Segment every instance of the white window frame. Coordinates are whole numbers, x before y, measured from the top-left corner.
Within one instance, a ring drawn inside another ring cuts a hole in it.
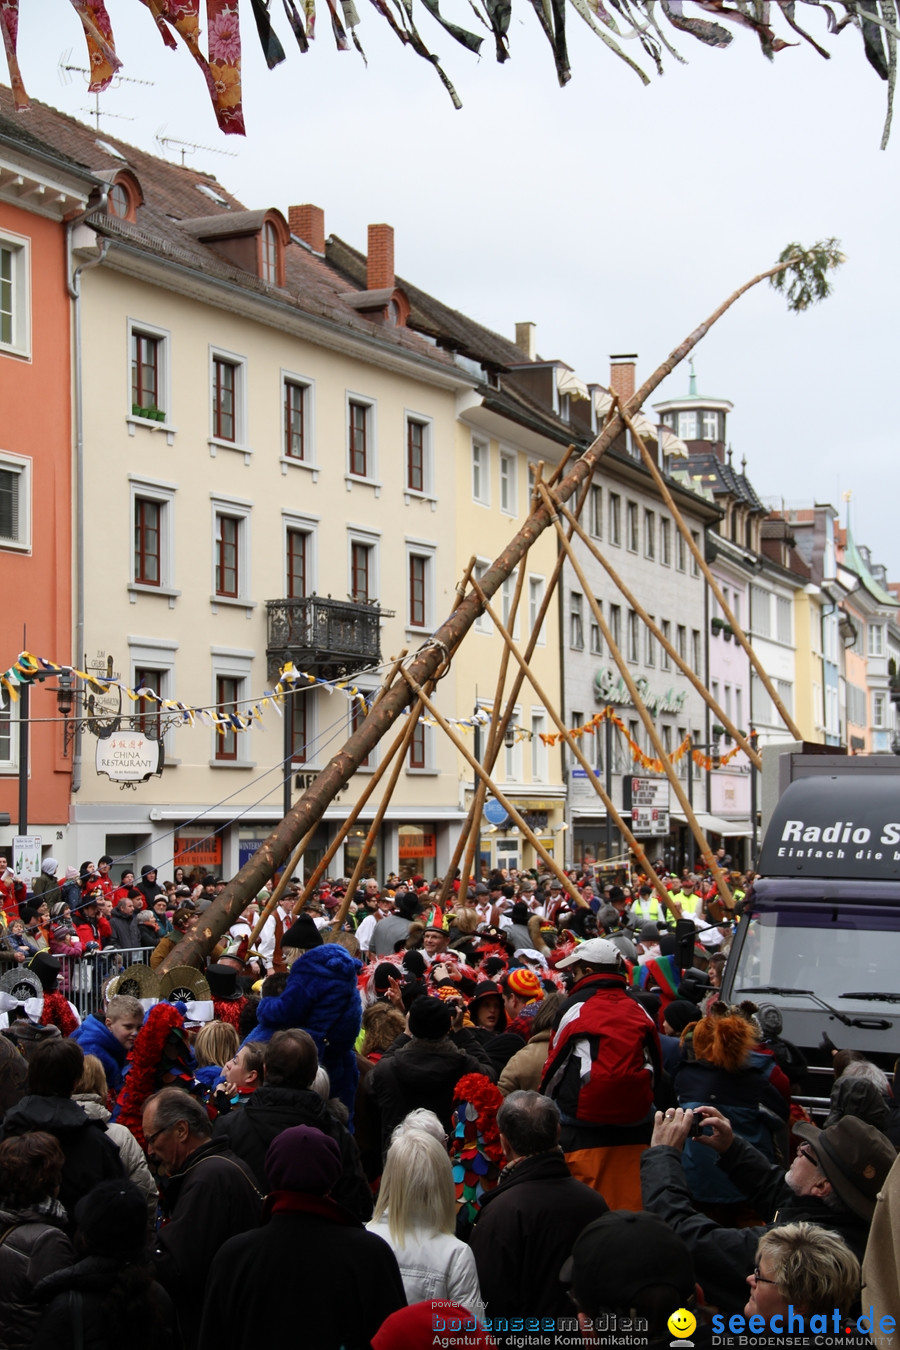
[[[317,459],[316,428],[316,383],[313,378],[282,368],[279,374],[279,406],[281,451],[279,457],[282,475],[287,475],[289,468],[296,468],[310,473],[312,483],[317,483],[320,469]],[[286,455],[284,414],[286,386],[290,384],[303,390],[304,438],[304,459]]]
[[[696,411],[681,411],[678,415],[678,435],[681,440],[694,440],[698,439],[698,420]]]
[[[405,539],[405,586],[404,590],[406,611],[405,618],[406,632],[414,634],[430,633],[435,625],[435,584],[437,543],[408,536]],[[413,626],[410,621],[411,597],[409,592],[410,572],[410,562],[413,557],[422,559],[425,563],[424,592],[425,622],[421,625]]]
[[[248,358],[210,343],[209,348],[209,434],[208,443],[210,456],[215,457],[220,449],[243,454],[245,465],[249,465],[253,451],[248,442]],[[234,366],[235,372],[234,395],[234,410],[235,440],[231,441],[214,435],[214,364],[217,359]]]
[[[251,520],[253,503],[245,499],[210,492],[212,533],[210,601],[213,615],[220,606],[245,608],[248,620],[257,603],[253,600],[251,538]],[[238,537],[238,578],[239,594],[236,598],[216,594],[216,531],[217,519],[220,515],[235,519],[239,522]]]
[[[628,608],[626,621],[627,627],[626,659],[629,663],[636,664],[640,661],[640,645],[639,616],[634,609]]]
[[[625,519],[626,541],[626,550],[635,554],[640,553],[640,528],[639,507],[636,501],[626,499],[626,515]]]
[[[424,736],[424,754],[425,762],[424,767],[415,768],[410,766],[411,744],[406,756],[404,771],[408,776],[436,776],[438,772],[436,761],[436,750],[435,727],[425,724],[423,728]]]
[[[691,552],[691,575],[698,578],[701,574],[700,566],[695,555]],[[701,546],[702,542],[700,532],[696,531],[691,531],[691,538],[697,550],[702,554],[703,550]]]
[[[672,667],[672,659],[665,647],[660,643],[660,669],[666,671],[670,671]],[[671,643],[671,621],[662,618],[659,624],[660,630],[664,637]]]
[[[533,632],[535,628],[538,614],[544,598],[546,587],[545,577],[541,575],[529,574],[528,581],[529,627],[529,633]],[[542,625],[538,636],[535,645],[540,646],[546,645],[545,626]]]
[[[438,502],[435,492],[434,447],[434,420],[431,416],[409,409],[405,409],[403,423],[403,462],[404,500],[406,505],[410,505],[412,501],[423,500],[429,502],[432,512],[436,510]],[[408,468],[408,431],[410,423],[420,424],[423,429],[423,489],[419,490],[411,488],[407,482]]]
[[[515,641],[519,638],[522,597],[520,596],[513,626],[511,631],[509,624],[509,615],[515,595],[518,573],[518,567],[502,582],[500,590],[500,620]]]
[[[603,539],[603,511],[604,507],[603,496],[603,488],[601,484],[592,484],[589,490],[588,509],[588,532],[592,538]]]
[[[139,595],[165,596],[171,609],[175,607],[175,600],[183,593],[175,587],[174,516],[177,484],[130,474],[128,478],[130,495],[129,508],[129,579],[128,588],[130,603],[135,604]],[[134,525],[137,499],[151,500],[160,505],[160,584],[157,586],[136,582],[134,576]]]
[[[352,596],[352,545],[356,543],[368,547],[371,552],[369,572],[370,592],[369,601],[380,603],[381,590],[380,581],[380,566],[381,532],[357,525],[346,525],[347,541],[347,593]],[[375,583],[372,587],[373,578]]]
[[[473,435],[472,440],[472,497],[474,502],[485,507],[491,507],[491,485],[490,442]]]
[[[212,659],[210,704],[215,708],[217,692],[217,682],[220,677],[234,679],[238,682],[238,704],[245,704],[250,697],[254,652],[242,649],[212,646],[210,650]],[[250,757],[252,730],[236,732],[238,756],[235,760],[222,760],[215,757],[216,743],[220,735],[214,725],[211,729],[211,752],[208,767],[218,769],[241,769],[256,768],[256,763]]]
[[[307,720],[307,757],[302,760],[294,758],[293,739],[293,728],[291,734],[292,755],[290,768],[293,774],[312,772],[316,771],[318,760],[318,717],[319,701],[318,690],[313,686],[308,686],[302,695],[290,695],[289,697],[301,696],[306,700]],[[367,768],[358,770],[360,772],[368,772]],[[286,707],[283,716],[289,715]]]
[[[676,570],[682,573],[686,572],[687,558],[688,551],[685,539],[680,529],[675,531],[676,565]]]
[[[9,729],[9,755],[5,757],[0,756],[0,775],[10,775],[18,772],[19,764],[19,720],[21,703],[14,703],[10,698],[5,697],[5,708],[0,711],[0,720],[7,724]]]
[[[373,773],[378,768],[380,743],[378,743],[369,751],[368,762],[356,768],[355,773],[364,775]],[[358,701],[354,699],[348,699],[347,718],[347,738],[353,733],[353,706],[359,707]],[[364,681],[355,681],[359,691],[367,697],[373,694],[378,686]]]
[[[486,612],[481,612],[473,624],[473,631],[486,635],[494,633],[493,624]],[[473,565],[473,578],[480,583],[481,579],[490,566],[490,559],[479,557]]]
[[[702,439],[715,442],[719,441],[719,412],[712,410],[707,410],[702,413]],[[714,434],[708,434],[711,430]]]
[[[379,497],[383,486],[378,477],[379,472],[377,422],[377,401],[369,396],[349,390],[345,390],[344,424],[345,446],[345,484],[348,492],[352,491],[354,485],[368,486],[373,488],[375,497]],[[350,473],[350,404],[362,405],[366,410],[366,442],[367,474],[363,476]]]
[[[644,662],[647,667],[656,667],[656,639],[652,630],[648,625],[644,625]],[[652,621],[654,616],[650,615]]]
[[[302,514],[282,508],[282,575],[283,579],[282,592],[283,597],[288,598],[287,557],[287,539],[289,531],[296,531],[304,534],[308,537],[306,562],[307,580],[307,595],[311,595],[318,590],[318,527],[321,517]]]
[[[885,653],[885,645],[884,641],[885,629],[883,623],[871,622],[867,624],[867,655],[874,658],[883,657]]]
[[[504,778],[507,783],[521,783],[523,779],[523,767],[522,740],[517,738],[511,746],[504,744]],[[521,706],[516,706],[513,711],[510,726],[519,726],[521,717]]]
[[[31,553],[32,545],[32,458],[0,450],[0,470],[13,474],[16,478],[18,531],[17,538],[0,538],[0,551]]]
[[[0,342],[0,354],[30,360],[32,355],[31,288],[31,241],[28,237],[19,235],[4,229],[0,234],[0,246],[9,250],[12,256],[12,294],[13,340],[9,343]]]
[[[887,712],[887,694],[883,691],[874,691],[872,694],[872,727],[878,729],[883,729],[888,725]]]
[[[171,401],[172,397],[171,363],[172,343],[172,331],[130,316],[127,320],[126,405],[126,420],[130,437],[134,437],[138,426],[165,433],[169,445],[173,445],[176,428],[173,422]],[[165,421],[161,422],[135,415],[132,411],[131,385],[132,342],[135,334],[155,339],[159,344],[157,404],[165,413]]]
[[[660,514],[660,556],[659,560],[662,566],[670,567],[672,560],[672,537],[671,520],[667,517]]]
[[[544,709],[532,707],[531,712],[531,782],[545,784],[548,778],[548,748],[545,742],[541,740],[541,733],[546,733],[547,718]]]
[[[580,651],[584,649],[584,594],[573,590],[569,592],[568,617],[568,644],[571,649]]]
[[[621,546],[622,530],[622,499],[620,493],[614,493],[610,491],[607,495],[607,505],[609,525],[609,544],[613,546]]]
[[[501,448],[499,454],[498,480],[499,484],[499,505],[502,513],[514,517],[518,516],[518,493],[517,456],[515,452]]]
[[[649,508],[644,508],[644,558],[655,562],[656,554],[656,513]]]
[[[131,687],[136,685],[135,670],[142,668],[158,669],[164,678],[161,687],[154,691],[163,699],[175,699],[175,663],[179,642],[175,640],[134,635],[129,634],[127,638],[130,665]],[[173,758],[175,745],[175,729],[171,727],[163,734],[162,741],[165,751],[165,764],[167,769],[179,762]],[[134,707],[134,712],[151,711],[157,706],[141,699]],[[160,717],[165,718],[165,709],[159,708]]]

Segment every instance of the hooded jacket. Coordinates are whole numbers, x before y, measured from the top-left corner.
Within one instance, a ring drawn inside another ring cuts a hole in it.
[[[126,1047],[118,1041],[104,1021],[92,1014],[88,1016],[70,1037],[80,1045],[85,1055],[94,1055],[102,1064],[108,1087],[112,1093],[116,1094],[122,1084],[127,1053]]]
[[[55,1212],[56,1207],[47,1209],[12,1211],[4,1208],[0,1209],[0,1236],[8,1234],[0,1245],[0,1321],[4,1350],[29,1350],[38,1323],[39,1305],[35,1292],[38,1283],[53,1272],[71,1265],[75,1258],[70,1242],[63,1232],[64,1217]]]
[[[89,1118],[75,1101],[65,1098],[27,1095],[7,1112],[2,1124],[2,1139],[37,1131],[46,1131],[57,1139],[65,1156],[59,1194],[60,1201],[70,1216],[78,1200],[101,1181],[119,1179],[125,1175],[117,1147],[107,1136],[103,1122]]]
[[[151,1174],[142,1148],[130,1130],[124,1125],[110,1122],[110,1112],[97,1094],[89,1093],[75,1093],[72,1098],[90,1119],[98,1121],[104,1125],[107,1136],[116,1146],[128,1180],[137,1186],[147,1203],[150,1232],[154,1230],[157,1214],[158,1195],[156,1183]]]
[[[270,1143],[284,1130],[292,1126],[307,1125],[316,1128],[336,1142],[341,1152],[343,1174],[331,1193],[335,1200],[364,1223],[371,1217],[373,1209],[371,1190],[364,1174],[356,1142],[324,1101],[312,1090],[265,1084],[248,1098],[242,1109],[219,1117],[214,1125],[214,1140],[220,1141],[246,1163],[262,1192],[270,1190],[265,1170],[265,1157]]]
[[[122,1263],[117,1258],[88,1256],[66,1269],[62,1269],[42,1280],[36,1292],[45,1309],[41,1315],[36,1336],[31,1344],[31,1350],[77,1350],[109,1344],[111,1339],[108,1300],[110,1286],[122,1270]],[[174,1311],[169,1295],[155,1282],[151,1285],[152,1297],[158,1309],[157,1343],[160,1347],[173,1345]],[[73,1316],[73,1296],[79,1301],[82,1326],[81,1338],[77,1336]]]
[[[331,943],[310,949],[291,966],[286,987],[280,996],[262,998],[257,1009],[257,1025],[247,1040],[268,1041],[276,1031],[283,1028],[298,1027],[306,1030],[316,1043],[320,1063],[329,1074],[332,1094],[344,1103],[352,1120],[358,1073],[354,1049],[361,1026],[362,1008],[356,980],[363,966],[341,944]]]

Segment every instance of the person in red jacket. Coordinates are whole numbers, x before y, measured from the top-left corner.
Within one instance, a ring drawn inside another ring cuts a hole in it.
[[[27,893],[26,885],[13,872],[9,867],[8,860],[6,856],[0,856],[0,905],[8,922],[20,917],[19,910],[19,905],[25,901]]]
[[[616,945],[603,937],[583,942],[557,965],[557,969],[572,968],[576,980],[570,995],[558,1013],[540,1090],[557,1102],[562,1122],[561,1144],[572,1174],[602,1193],[611,1208],[641,1210],[640,1156],[649,1144],[652,1131],[655,1087],[661,1076],[660,1044],[655,1024],[640,1004],[629,995],[624,961]]]
[[[100,948],[107,946],[112,938],[112,929],[108,919],[102,916],[97,902],[102,896],[101,888],[97,887],[85,897],[72,913],[77,938],[82,944],[82,950],[86,954],[95,949],[87,944],[95,944]]]

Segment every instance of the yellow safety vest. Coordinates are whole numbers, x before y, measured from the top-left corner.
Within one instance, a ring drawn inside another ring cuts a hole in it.
[[[661,905],[657,896],[635,899],[632,904],[632,915],[643,922],[652,922],[665,921],[665,915],[661,913]]]

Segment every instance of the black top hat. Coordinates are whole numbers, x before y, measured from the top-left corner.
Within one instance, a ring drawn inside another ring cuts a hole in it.
[[[323,944],[323,940],[319,931],[310,915],[302,911],[296,920],[284,934],[281,941],[282,948],[291,947],[309,950]]]
[[[46,951],[37,951],[28,963],[28,968],[38,976],[44,993],[56,992],[58,988],[58,980],[61,970],[61,963]]]
[[[217,964],[210,964],[206,970],[206,976],[212,995],[214,999],[227,999],[239,997],[237,981],[237,972],[233,967]]]

